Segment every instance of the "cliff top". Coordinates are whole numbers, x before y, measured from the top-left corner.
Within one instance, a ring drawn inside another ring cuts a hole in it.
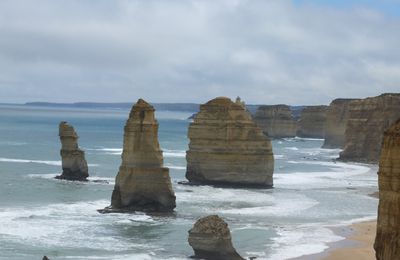
[[[197,233],[201,233],[214,234],[220,236],[229,236],[230,232],[227,223],[217,215],[211,215],[206,217],[205,217],[198,220],[190,231],[191,232]]]

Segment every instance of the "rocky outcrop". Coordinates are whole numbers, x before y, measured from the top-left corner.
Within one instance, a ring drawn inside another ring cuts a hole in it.
[[[400,209],[399,205],[400,199],[400,119],[396,124],[391,127],[385,132],[382,144],[382,151],[380,157],[378,177],[379,179],[379,202],[377,226],[377,233],[374,246],[376,253],[376,259],[381,260],[389,260],[400,259]]]
[[[76,181],[86,181],[88,176],[88,167],[84,152],[80,149],[79,149],[77,140],[79,138],[73,127],[66,122],[61,122],[59,125],[59,135],[62,146],[60,153],[62,160],[62,174],[56,177],[58,179],[62,179]]]
[[[105,213],[110,212],[140,211],[149,212],[166,212],[171,211],[176,207],[174,190],[172,188],[171,181],[168,168],[163,167],[163,157],[158,140],[158,123],[154,115],[154,108],[144,100],[139,99],[130,112],[129,118],[126,123],[125,128],[122,158],[122,162],[116,179],[111,201],[111,206],[99,212]]]
[[[198,220],[193,227],[189,232],[189,236],[188,241],[190,245],[193,249],[195,254],[193,258],[197,258],[211,260],[240,260],[244,259],[237,253],[232,244],[231,238],[230,231],[226,222],[217,215],[211,215],[206,217],[205,217]]]
[[[295,137],[297,129],[297,122],[293,117],[292,112],[289,106],[285,105],[271,105],[267,106],[260,106],[255,114],[254,119],[258,125],[263,131],[266,135],[272,138],[276,138]]]
[[[345,132],[347,124],[349,117],[349,110],[350,102],[357,99],[336,99],[331,102],[328,108],[327,112],[325,128],[325,140],[322,148],[343,148],[345,141]]]
[[[190,140],[189,149],[186,156],[187,162],[186,178],[193,184],[207,184],[237,186],[256,186],[269,187],[273,185],[272,177],[273,173],[274,162],[271,143],[252,119],[248,111],[241,105],[231,101],[230,98],[220,97],[212,100],[201,106],[199,112],[189,127],[188,136]]]
[[[302,110],[300,118],[298,125],[297,136],[305,138],[324,138],[325,134],[325,128],[326,118],[327,106],[307,106]]]
[[[352,101],[349,108],[349,117],[346,129],[344,150],[340,154],[339,160],[374,163],[378,162],[380,153],[383,134],[386,129],[400,118],[400,94],[382,94],[382,95],[375,97]]]

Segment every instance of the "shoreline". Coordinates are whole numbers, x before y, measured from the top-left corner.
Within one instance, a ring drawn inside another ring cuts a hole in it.
[[[344,259],[361,260],[375,260],[375,252],[373,247],[376,231],[376,219],[374,220],[359,222],[346,226],[330,228],[338,235],[344,237],[344,239],[336,242],[328,243],[328,248],[322,252],[317,254],[305,255],[295,258],[290,259],[293,260],[340,260]]]

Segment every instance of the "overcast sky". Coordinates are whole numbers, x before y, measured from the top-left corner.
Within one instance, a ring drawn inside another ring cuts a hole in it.
[[[336,97],[360,97],[373,96],[385,92],[400,92],[400,4],[398,0],[332,0],[328,1],[284,0],[144,0],[140,1],[130,0],[91,0],[35,0],[0,0],[0,102],[14,102],[41,101],[64,102],[92,101],[97,102],[132,102],[141,96],[151,102],[204,102],[217,96],[241,97],[249,104],[326,104]]]

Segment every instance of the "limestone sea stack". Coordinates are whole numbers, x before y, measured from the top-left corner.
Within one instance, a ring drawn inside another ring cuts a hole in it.
[[[154,116],[155,109],[148,103],[142,99],[139,99],[132,109],[124,129],[124,138],[122,158],[122,162],[116,179],[111,201],[111,206],[99,212],[113,212],[117,211],[124,212],[129,211],[160,212],[167,212],[172,211],[176,207],[175,196],[172,186],[168,168],[163,167],[163,157],[158,140],[158,123]]]
[[[85,158],[85,153],[78,146],[78,136],[73,127],[66,122],[61,122],[59,125],[59,135],[62,147],[60,153],[62,160],[62,174],[55,177],[58,179],[62,179],[76,181],[87,181],[88,173],[88,167],[87,162]]]
[[[297,129],[297,123],[292,114],[290,107],[286,105],[281,104],[279,105],[270,105],[260,106],[257,110],[254,119],[258,125],[263,131],[266,135],[272,138],[278,138],[295,137]]]
[[[193,227],[189,232],[189,236],[188,241],[190,245],[193,249],[195,254],[193,257],[196,258],[210,260],[240,260],[244,259],[238,254],[232,244],[230,231],[226,222],[217,215],[211,215],[200,219],[195,223]]]
[[[400,119],[396,124],[391,127],[385,132],[382,144],[382,151],[380,157],[378,177],[379,181],[379,202],[377,226],[377,233],[374,246],[376,253],[376,259],[381,260],[389,260],[400,259],[400,190]]]
[[[325,128],[325,140],[322,148],[343,148],[345,141],[345,132],[347,124],[349,117],[349,110],[350,102],[357,99],[345,99],[339,98],[341,99],[336,99],[332,101],[328,108],[327,112]]]
[[[400,117],[400,94],[388,94],[390,93],[374,97],[352,101],[349,108],[349,117],[345,134],[345,144],[344,149],[340,154],[340,160],[373,163],[378,162],[380,153],[382,140],[384,131],[388,129],[390,125],[394,124]]]
[[[240,104],[233,102],[228,98],[223,97],[218,97],[200,106],[200,110],[189,127],[188,136],[190,140],[189,149],[186,154],[187,164],[186,178],[193,184],[207,184],[251,187],[249,186],[271,187],[273,184],[273,177],[274,161],[271,143],[252,119],[250,113]]]
[[[305,138],[324,138],[325,134],[325,128],[326,118],[327,106],[307,106],[302,110],[298,124],[297,136]]]

